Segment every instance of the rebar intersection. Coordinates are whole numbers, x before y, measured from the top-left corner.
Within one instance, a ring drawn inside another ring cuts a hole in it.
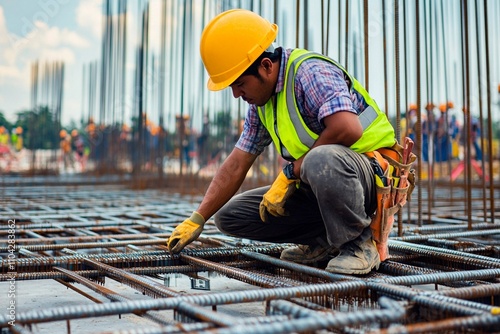
[[[383,263],[378,271],[364,276],[337,275],[323,271],[324,265],[306,266],[279,260],[279,254],[287,245],[251,242],[221,235],[210,220],[201,238],[179,255],[171,256],[165,246],[165,240],[176,225],[191,213],[199,198],[155,190],[137,191],[118,185],[94,185],[52,186],[3,187],[0,235],[1,272],[0,286],[7,287],[13,279],[21,290],[23,281],[55,280],[91,300],[96,304],[74,304],[56,308],[45,304],[41,310],[18,311],[15,315],[15,326],[9,325],[9,313],[0,312],[0,326],[8,333],[36,333],[37,325],[66,321],[66,332],[71,332],[71,323],[78,319],[94,319],[106,316],[118,316],[115,324],[120,325],[120,315],[133,315],[147,319],[147,325],[111,329],[101,333],[320,333],[328,332],[341,333],[479,333],[500,331],[500,260],[498,244],[500,223],[475,223],[473,231],[460,219],[449,218],[445,221],[438,216],[430,217],[433,223],[421,227],[413,225],[409,218],[404,225],[402,236],[393,235],[389,243],[391,258]],[[107,280],[113,280],[132,288],[144,295],[146,299],[132,299],[104,285]],[[224,280],[246,285],[244,289],[218,291],[211,288],[211,281]],[[169,284],[178,276],[189,277],[192,289],[182,292]],[[256,307],[250,312],[234,313],[227,308],[246,310],[249,304]],[[9,228],[9,222],[14,220],[15,228]]]

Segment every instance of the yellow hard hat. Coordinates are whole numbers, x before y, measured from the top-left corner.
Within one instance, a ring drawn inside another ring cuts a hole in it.
[[[208,89],[214,91],[221,90],[227,87],[231,84],[272,44],[276,37],[278,32],[278,26],[270,22],[257,14],[251,11],[243,9],[233,9],[224,12],[216,16],[205,28],[201,36],[200,49],[201,58],[210,77],[207,84]]]

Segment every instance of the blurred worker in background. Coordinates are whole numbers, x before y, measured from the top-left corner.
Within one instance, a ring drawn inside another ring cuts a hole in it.
[[[11,137],[8,130],[5,126],[0,126],[0,170],[8,172],[11,168],[12,163],[16,158],[11,149],[11,144],[10,139]]]
[[[432,154],[435,150],[434,146],[435,142],[434,141],[436,130],[437,123],[436,122],[436,118],[434,110],[435,106],[432,102],[428,102],[425,108],[427,113],[421,115],[422,121],[422,161],[427,162],[431,160],[434,161],[434,158]]]
[[[61,154],[60,159],[63,163],[63,167],[64,171],[68,172],[70,168],[74,170],[74,165],[75,161],[73,152],[72,151],[71,137],[66,130],[62,129],[59,134],[60,136],[60,144]]]
[[[78,162],[80,169],[81,172],[85,171],[86,166],[86,162],[87,156],[85,150],[85,145],[84,141],[82,137],[77,129],[73,129],[71,133],[71,146],[76,162]]]
[[[417,128],[416,130],[417,122],[417,105],[413,103],[409,105],[409,106],[407,114],[406,113],[404,128],[402,125],[402,131],[404,131],[404,136],[410,138],[414,141],[416,141],[416,136]]]
[[[478,161],[482,161],[483,158],[481,144],[481,128],[480,123],[478,118],[474,116],[471,116],[471,141],[474,148],[474,152],[473,159]]]
[[[12,145],[16,152],[20,152],[24,147],[23,134],[23,128],[20,126],[19,126],[12,130],[12,132],[11,141]]]
[[[10,143],[10,138],[8,130],[4,127],[6,126],[0,126],[0,146],[8,146]]]
[[[451,151],[451,143],[449,133],[448,110],[447,104],[442,103],[439,107],[440,112],[438,117],[436,121],[436,126],[434,151],[434,161],[439,163],[440,162],[450,161]]]
[[[230,87],[235,98],[241,98],[249,104],[242,133],[233,150],[217,172],[197,210],[174,230],[166,245],[172,253],[177,253],[199,236],[206,221],[215,214],[215,223],[222,232],[232,236],[274,243],[294,243],[299,246],[283,250],[281,259],[307,264],[329,259],[326,271],[350,274],[366,274],[380,265],[380,259],[370,226],[377,204],[376,181],[370,158],[362,153],[393,146],[396,142],[394,130],[386,117],[363,87],[338,64],[325,56],[300,49],[288,49],[273,46],[279,27],[249,10],[236,9],[221,13],[207,25],[201,37],[200,49],[203,62],[209,75],[208,88],[214,92]],[[288,162],[272,185],[247,191],[235,196],[255,160],[272,141],[283,158]]]

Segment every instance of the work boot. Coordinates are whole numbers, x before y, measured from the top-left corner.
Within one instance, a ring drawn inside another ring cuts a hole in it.
[[[316,246],[302,245],[297,246],[288,248],[282,251],[280,258],[281,259],[303,264],[309,264],[317,262],[327,258],[329,254],[335,251],[335,247],[331,246],[327,246],[325,247],[320,245]]]
[[[363,242],[353,241],[348,243],[340,248],[340,254],[336,257],[330,260],[325,270],[329,272],[343,274],[352,274],[356,275],[367,274],[373,269],[378,269],[380,264],[379,254],[374,242],[371,238]]]

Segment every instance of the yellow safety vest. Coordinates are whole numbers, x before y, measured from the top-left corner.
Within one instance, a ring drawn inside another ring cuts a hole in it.
[[[360,83],[348,74],[345,69],[332,59],[320,54],[301,49],[294,49],[290,55],[286,69],[283,90],[267,102],[265,106],[258,108],[259,118],[269,132],[279,153],[287,160],[296,160],[306,153],[312,146],[319,136],[307,127],[299,111],[295,97],[294,85],[296,72],[302,61],[313,57],[322,59],[330,62],[341,69],[348,77],[351,83],[350,89],[356,91],[363,96],[368,107],[358,115],[360,121],[363,128],[363,136],[349,148],[360,153],[370,152],[383,147],[392,147],[396,142],[394,130],[387,117],[378,107],[376,103]],[[273,104],[278,106],[276,111]]]

